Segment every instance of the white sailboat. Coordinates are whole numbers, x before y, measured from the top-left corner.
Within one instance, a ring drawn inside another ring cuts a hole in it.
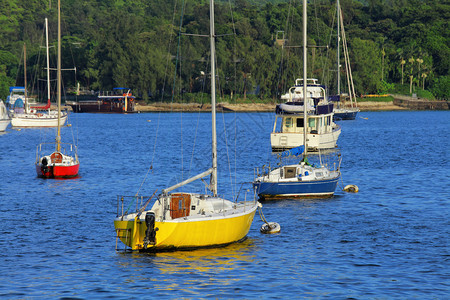
[[[37,148],[36,161],[35,166],[38,177],[47,178],[72,178],[78,176],[79,167],[80,165],[77,153],[77,147],[69,143],[61,143],[61,127],[63,123],[61,109],[61,39],[60,4],[60,0],[58,0],[58,48],[57,71],[57,103],[58,107],[57,116],[57,131],[55,141],[54,143],[41,143]],[[51,147],[55,150],[48,151],[48,147]],[[49,72],[49,65],[47,65],[47,72]],[[45,19],[46,25],[47,28],[47,19]],[[48,50],[48,43],[47,45],[47,52]]]
[[[360,110],[357,106],[356,97],[350,65],[348,52],[345,33],[343,23],[342,13],[339,0],[337,0],[337,68],[337,95],[333,97],[336,101],[336,105],[333,111],[335,120],[354,120],[357,114]],[[348,89],[348,99],[350,100],[350,104],[348,106],[344,101],[344,96],[341,92],[340,81],[340,39],[341,35],[340,32],[342,32],[342,41],[343,45],[344,57]]]
[[[340,177],[339,163],[336,170],[332,170],[327,166],[322,164],[317,167],[309,163],[307,158],[309,138],[310,133],[307,131],[307,126],[303,126],[303,146],[295,148],[284,153],[287,156],[299,156],[303,151],[303,158],[300,163],[281,166],[257,177],[253,182],[253,186],[256,192],[262,200],[267,199],[290,198],[328,197],[333,195]],[[306,0],[303,1],[303,78],[307,78],[307,46],[306,42],[307,16]],[[310,117],[306,104],[303,107],[303,118],[308,125]],[[308,103],[307,85],[303,83],[303,95],[306,95],[304,103]]]
[[[49,62],[48,39],[48,29],[46,26],[46,38],[47,60],[47,67],[48,95],[47,104],[44,106],[31,106],[28,100],[27,93],[26,68],[26,48],[24,43],[24,62],[25,84],[23,88],[23,95],[24,99],[23,108],[16,104],[20,97],[15,93],[22,92],[22,88],[12,87],[10,89],[10,94],[9,98],[11,117],[11,125],[14,127],[56,127],[60,124],[63,125],[67,119],[67,112],[61,112],[58,120],[58,113],[50,109],[51,104],[50,97],[50,83]]]
[[[236,202],[217,197],[217,148],[216,123],[215,72],[214,0],[210,0],[210,33],[211,67],[212,142],[212,167],[208,170],[171,187],[164,189],[150,209],[145,209],[151,200],[151,196],[145,204],[132,213],[123,210],[123,197],[118,197],[118,214],[114,221],[116,236],[127,247],[132,250],[147,251],[158,251],[170,249],[184,249],[204,247],[215,247],[237,242],[245,238],[251,226],[256,210],[260,204],[256,200],[240,202]],[[212,194],[186,193],[170,193],[171,191],[211,174],[209,188]]]

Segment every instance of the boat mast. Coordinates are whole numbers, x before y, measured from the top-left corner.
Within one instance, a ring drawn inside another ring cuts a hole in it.
[[[337,93],[340,98],[340,91],[340,5],[339,0],[337,0]]]
[[[210,183],[213,196],[217,196],[217,148],[216,125],[216,110],[215,87],[215,42],[214,19],[214,0],[210,0],[210,38],[211,76],[211,99],[212,121],[212,168],[211,181]]]
[[[45,17],[46,35],[46,47],[47,65],[47,91],[48,103],[50,103],[50,74],[49,59],[49,55],[48,36],[48,19],[46,18]]]
[[[26,44],[25,42],[23,46],[24,56],[24,101],[25,99],[24,104],[25,112],[28,113],[27,98],[27,80],[26,63]]]
[[[303,0],[303,78],[304,78],[303,82],[304,114],[304,150],[304,158],[302,159],[306,159],[308,146],[307,145],[307,128],[308,124],[307,113],[307,11],[306,0]]]
[[[57,127],[56,146],[56,152],[60,152],[61,147],[60,140],[61,142],[60,131],[60,125],[61,103],[61,43],[60,39],[61,35],[61,17],[60,0],[58,0],[58,36],[57,49],[58,53],[57,62],[57,93],[58,115]]]

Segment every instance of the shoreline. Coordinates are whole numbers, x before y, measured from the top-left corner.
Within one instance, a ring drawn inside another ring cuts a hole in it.
[[[143,104],[137,103],[135,108],[137,112],[177,112],[181,111],[190,112],[207,112],[211,111],[211,104],[185,103],[157,103]],[[216,107],[218,111],[231,112],[274,112],[275,110],[276,104],[255,103],[228,104],[230,103],[218,103]],[[393,104],[393,101],[387,102],[365,101],[363,102],[358,102],[358,108],[362,111],[389,111],[408,110],[408,108],[403,107]]]

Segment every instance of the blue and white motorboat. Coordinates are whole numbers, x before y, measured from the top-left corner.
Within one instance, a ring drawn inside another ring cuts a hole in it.
[[[325,197],[329,197],[333,195],[336,189],[340,176],[340,160],[333,170],[325,164],[318,166],[309,163],[307,158],[303,155],[303,159],[299,163],[284,165],[271,170],[270,168],[266,171],[262,169],[262,174],[258,174],[258,176],[253,183],[254,190],[261,200],[284,198],[302,198]],[[296,156],[301,155],[304,150],[303,146],[281,153],[280,158],[284,156]]]

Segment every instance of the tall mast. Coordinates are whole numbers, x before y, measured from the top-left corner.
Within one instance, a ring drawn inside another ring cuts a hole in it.
[[[339,97],[340,95],[340,5],[339,0],[337,0],[337,93]]]
[[[307,1],[303,0],[303,82],[304,114],[304,150],[304,158],[306,158],[308,145],[307,147],[307,128],[308,124],[307,113],[307,61],[307,6]]]
[[[48,103],[50,103],[50,74],[49,59],[49,55],[48,36],[48,19],[46,18],[45,17],[46,35],[46,47],[47,65],[47,91]]]
[[[60,131],[60,125],[61,103],[61,40],[60,42],[61,34],[61,17],[60,0],[58,0],[58,27],[57,52],[58,50],[57,59],[57,94],[58,116],[57,128],[56,145],[56,152],[60,152],[61,147],[60,140],[61,142]]]
[[[24,104],[25,112],[28,113],[27,96],[27,79],[26,62],[26,44],[25,42],[23,46],[24,54],[24,97],[25,99]]]
[[[214,0],[210,0],[210,38],[211,76],[211,98],[212,120],[212,166],[213,170],[211,176],[211,189],[214,196],[217,196],[217,148],[216,125],[216,110],[215,87],[215,42],[214,19]]]

